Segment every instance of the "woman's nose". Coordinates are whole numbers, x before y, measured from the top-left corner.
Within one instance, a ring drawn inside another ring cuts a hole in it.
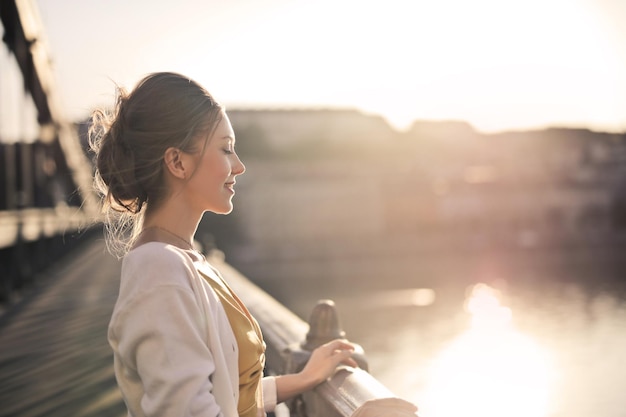
[[[233,174],[238,175],[240,175],[244,173],[246,169],[245,166],[237,154],[236,157],[236,162],[233,168]]]

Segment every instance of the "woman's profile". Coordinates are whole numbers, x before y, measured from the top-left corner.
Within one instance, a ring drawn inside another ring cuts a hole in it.
[[[263,377],[265,345],[259,325],[220,274],[193,245],[193,237],[204,212],[227,214],[232,211],[237,178],[246,171],[235,150],[236,137],[225,110],[202,86],[187,77],[173,73],[156,73],[145,76],[129,94],[119,88],[114,112],[94,111],[90,137],[96,165],[95,182],[102,196],[107,245],[111,252],[123,258],[119,294],[109,325],[108,339],[114,353],[114,373],[131,417],[173,416],[256,416],[272,410],[277,403],[310,389],[326,379],[341,362],[356,366],[351,357],[353,347],[347,341],[335,340],[315,350],[305,368],[297,374]]]

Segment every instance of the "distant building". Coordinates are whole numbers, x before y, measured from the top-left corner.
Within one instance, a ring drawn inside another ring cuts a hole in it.
[[[328,142],[335,144],[346,144],[352,146],[368,146],[373,144],[378,145],[389,142],[396,134],[383,117],[367,115],[356,110],[331,109],[228,109],[228,115],[238,136],[245,136],[246,140],[264,140],[266,145],[274,149],[279,149],[299,145],[303,143]]]

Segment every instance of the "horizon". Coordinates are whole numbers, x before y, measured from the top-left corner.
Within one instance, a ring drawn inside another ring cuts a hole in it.
[[[487,131],[482,131],[468,121],[459,119],[414,119],[404,128],[399,128],[389,121],[384,115],[372,112],[364,111],[355,107],[343,107],[313,106],[309,107],[303,106],[285,106],[278,105],[274,106],[260,106],[256,107],[244,106],[240,107],[230,106],[226,106],[226,112],[232,111],[236,112],[241,111],[261,112],[266,111],[302,112],[313,111],[325,111],[350,112],[355,111],[367,117],[379,117],[383,119],[395,133],[409,133],[414,126],[419,123],[430,124],[464,124],[471,128],[474,132],[484,135],[494,135],[510,133],[539,132],[553,130],[565,130],[588,131],[592,133],[609,134],[614,134],[619,135],[626,134],[626,127],[620,130],[615,131],[596,129],[583,125],[569,125],[549,124],[543,125],[505,128],[501,130]]]

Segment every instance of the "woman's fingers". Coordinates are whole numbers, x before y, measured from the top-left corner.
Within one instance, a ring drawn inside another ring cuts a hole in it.
[[[349,342],[344,340],[338,339],[327,343],[323,347],[329,350],[329,353],[334,357],[336,365],[341,363],[350,366],[356,367],[358,366],[355,360],[351,356],[355,350],[355,346]]]
[[[355,350],[355,346],[349,342],[345,340],[340,339],[336,339],[325,344],[325,345],[322,346],[332,352],[337,351],[347,351],[351,353]]]
[[[358,367],[358,366],[357,362],[351,357],[348,356],[339,363],[356,368]]]

